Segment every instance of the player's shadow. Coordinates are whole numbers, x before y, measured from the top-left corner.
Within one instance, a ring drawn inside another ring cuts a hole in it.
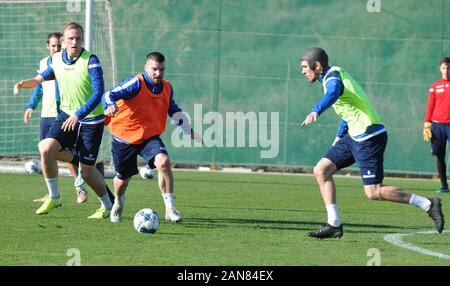
[[[288,186],[309,187],[318,188],[317,182],[315,181],[314,177],[310,177],[312,178],[311,182],[290,182],[278,180],[270,182],[271,181],[264,181],[252,179],[246,180],[231,180],[233,181],[222,179],[218,180],[214,180],[195,178],[177,178],[177,182],[183,182],[191,184],[194,182],[199,183],[205,183],[209,185],[213,184],[217,184],[221,186],[225,185],[229,185],[231,183],[236,184],[251,185],[252,187],[256,184],[265,185],[274,185],[278,187],[283,186]],[[363,184],[357,185],[344,183],[339,181],[337,178],[338,189],[346,189],[344,190],[353,189],[363,190]],[[414,188],[407,188],[412,190]]]
[[[225,228],[229,227],[236,228],[249,228],[260,229],[292,231],[311,231],[316,230],[322,226],[323,222],[316,221],[296,220],[247,219],[241,218],[212,218],[192,217],[186,219],[184,223],[185,227],[200,228]],[[347,223],[343,225],[346,232],[363,233],[394,233],[399,232],[392,229],[409,229],[413,228],[416,229],[416,227],[410,227],[381,224],[361,224]]]
[[[278,187],[283,186],[297,186],[301,187],[308,186],[317,186],[316,182],[307,183],[309,182],[296,183],[276,181],[270,182],[254,180],[245,180],[247,181],[239,180],[215,180],[188,178],[190,179],[177,178],[177,182],[183,182],[191,184],[194,182],[199,183],[205,183],[209,185],[213,184],[217,184],[221,186],[228,185],[232,182],[233,184],[240,185],[238,184],[249,185],[254,186],[255,184],[268,185],[274,185]]]

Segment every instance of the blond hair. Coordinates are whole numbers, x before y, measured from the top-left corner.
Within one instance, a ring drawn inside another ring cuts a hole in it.
[[[68,30],[75,29],[79,29],[82,33],[83,35],[84,33],[83,27],[79,24],[75,22],[71,22],[66,24],[65,24],[63,28],[63,34]]]

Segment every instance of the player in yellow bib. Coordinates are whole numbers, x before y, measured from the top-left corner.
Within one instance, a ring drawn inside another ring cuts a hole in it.
[[[52,124],[55,120],[57,112],[57,108],[59,108],[59,92],[56,80],[50,80],[38,85],[33,91],[24,113],[24,123],[28,124],[34,110],[38,105],[42,101],[40,125],[40,140],[45,139]],[[52,32],[47,36],[46,46],[50,55],[40,60],[37,70],[38,74],[47,69],[48,65],[51,63],[52,55],[61,50],[61,40],[62,34],[59,32]],[[78,162],[74,162],[74,164],[68,162],[67,166],[71,173],[74,179],[74,184],[78,203],[83,203],[87,201],[87,192],[85,183],[78,171]],[[33,200],[36,202],[44,202],[48,197],[48,193],[41,198]]]
[[[36,212],[36,214],[47,214],[52,209],[61,205],[61,200],[58,190],[58,168],[55,155],[65,148],[73,150],[71,161],[78,159],[80,163],[80,171],[83,178],[100,200],[101,206],[90,218],[101,219],[108,217],[112,206],[112,201],[108,194],[107,187],[103,177],[95,167],[95,163],[98,155],[104,127],[103,123],[105,116],[100,102],[104,90],[103,73],[99,59],[82,47],[83,39],[83,27],[77,23],[73,22],[64,26],[63,37],[64,50],[53,55],[51,65],[44,71],[33,78],[21,81],[15,84],[13,93],[17,94],[21,88],[32,88],[45,81],[56,79],[58,83],[60,96],[60,106],[56,121],[52,125],[46,139],[39,142],[39,147],[43,172],[49,193],[49,197]]]
[[[319,161],[314,168],[314,174],[318,183],[328,216],[327,222],[321,229],[308,233],[310,237],[319,238],[342,237],[343,231],[336,201],[336,189],[333,176],[338,170],[348,167],[356,162],[359,166],[366,196],[373,200],[383,200],[414,205],[427,212],[434,222],[439,233],[444,229],[444,218],[441,207],[441,202],[439,198],[425,198],[405,191],[398,187],[384,185],[383,157],[387,141],[387,132],[377,113],[361,86],[342,68],[328,65],[328,56],[323,49],[316,47],[306,51],[301,59],[302,74],[312,83],[318,80],[322,83],[324,95],[314,106],[311,111],[302,123],[302,126],[314,123],[323,112],[332,107],[341,119],[341,123],[331,148]]]

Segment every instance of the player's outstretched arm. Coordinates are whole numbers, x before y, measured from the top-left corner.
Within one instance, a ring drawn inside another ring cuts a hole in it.
[[[41,75],[38,75],[34,78],[33,78],[22,80],[18,82],[14,85],[14,95],[17,95],[22,88],[33,88],[35,87],[44,81],[44,80]]]

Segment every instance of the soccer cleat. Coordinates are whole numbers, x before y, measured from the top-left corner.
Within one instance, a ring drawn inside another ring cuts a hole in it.
[[[165,218],[166,221],[169,221],[173,223],[177,223],[182,221],[183,219],[183,218],[180,212],[174,208],[170,209],[166,209]]]
[[[35,202],[43,202],[49,197],[48,193],[43,196],[43,197],[36,199],[32,200]]]
[[[441,199],[439,198],[436,197],[428,199],[432,202],[430,208],[427,212],[430,217],[435,223],[438,233],[442,233],[444,226],[445,222],[443,212],[442,214]]]
[[[84,185],[76,188],[77,196],[77,203],[81,204],[82,203],[86,202],[88,198],[87,195],[87,191]]]
[[[48,214],[52,208],[56,208],[61,206],[62,205],[60,196],[59,198],[54,198],[50,197],[46,199],[39,209],[36,210],[36,214],[40,215],[44,214]]]
[[[100,207],[102,208],[97,209],[95,213],[92,215],[87,218],[89,219],[103,219],[108,218],[110,214],[110,210],[104,209],[106,208]]]
[[[119,204],[114,204],[111,210],[110,217],[111,222],[118,223],[116,222],[121,222],[123,218],[122,216],[123,206],[117,205]]]
[[[329,238],[339,238],[343,236],[343,232],[342,223],[339,227],[335,227],[327,223],[322,227],[322,228],[317,231],[307,233],[309,237],[311,237],[320,239]]]
[[[437,190],[436,189],[436,193],[449,193],[449,192],[448,188],[441,188]]]

